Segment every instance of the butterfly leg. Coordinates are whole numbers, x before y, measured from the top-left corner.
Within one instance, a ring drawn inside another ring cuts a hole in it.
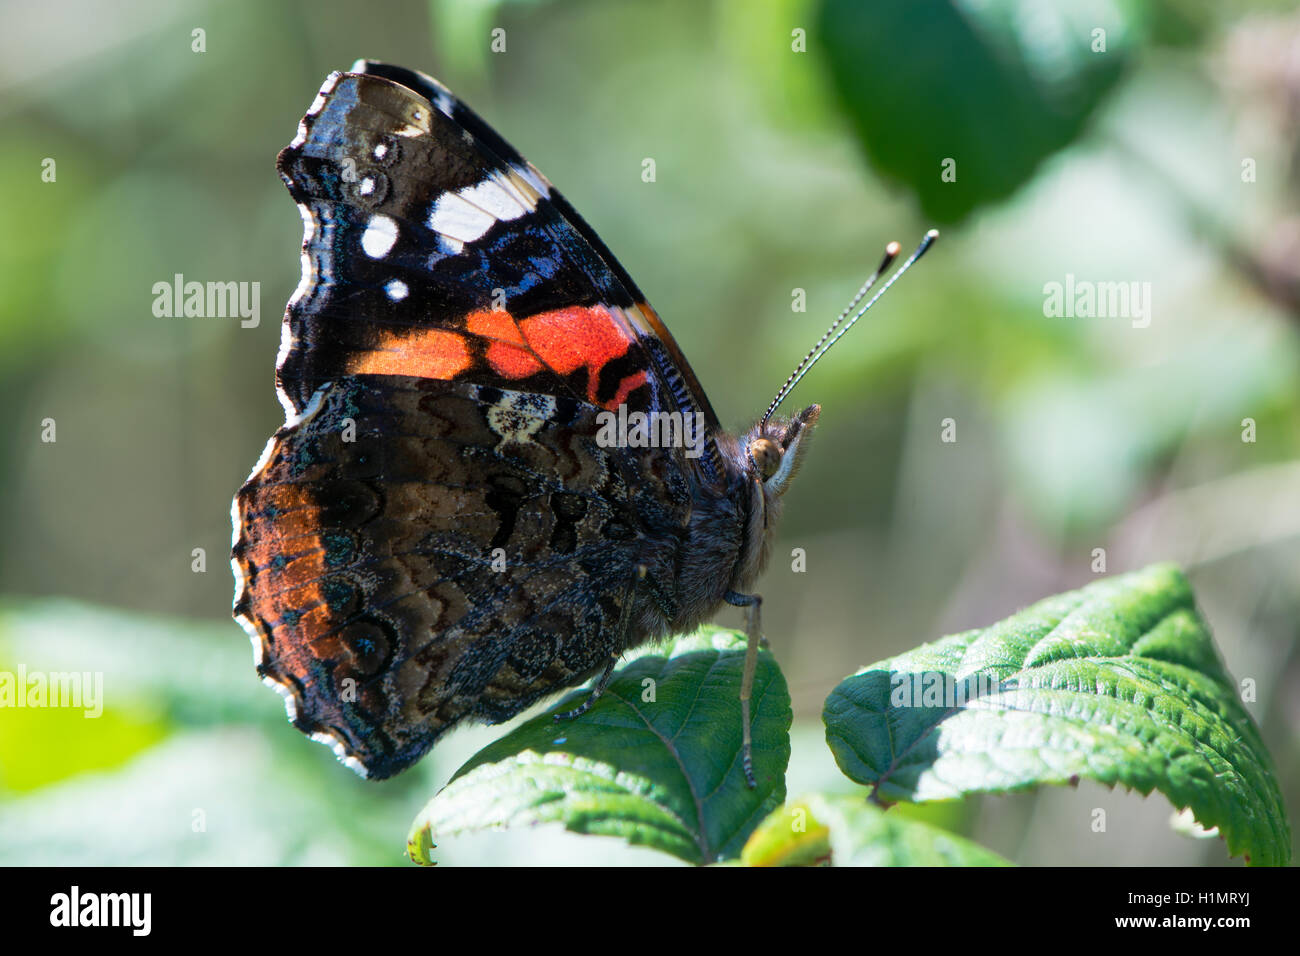
[[[597,701],[609,684],[617,664],[619,657],[617,653],[612,653],[601,676],[584,702],[574,709],[553,715],[555,721],[574,719],[584,714]]]
[[[626,590],[615,641],[604,670],[590,694],[582,704],[572,710],[554,715],[554,721],[574,719],[587,712],[603,693],[609,684],[624,646],[624,639],[631,620],[631,611],[636,595],[637,585],[647,574],[646,565],[637,565],[634,579]]]
[[[757,785],[753,770],[751,719],[751,698],[759,647],[763,640],[761,630],[761,596],[741,594],[728,590],[723,598],[729,603],[745,609],[746,617],[747,647],[740,696],[743,731],[743,769],[749,788],[754,789]]]

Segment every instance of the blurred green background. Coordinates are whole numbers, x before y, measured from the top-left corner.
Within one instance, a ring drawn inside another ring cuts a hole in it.
[[[1172,558],[1186,567],[1231,673],[1257,684],[1249,710],[1265,730],[1293,821],[1300,806],[1300,64],[1300,18],[1288,3],[958,0],[637,2],[165,3],[0,5],[0,430],[0,669],[102,671],[104,716],[54,709],[0,710],[0,863],[400,863],[410,819],[462,761],[504,729],[458,730],[412,773],[367,785],[286,724],[280,699],[256,680],[246,636],[230,619],[229,501],[283,415],[272,388],[280,312],[299,279],[300,220],[272,165],[325,76],[365,55],[425,70],[444,80],[550,177],[607,241],[668,323],[729,426],[752,421],[894,237],[909,246],[931,225],[944,229],[939,246],[808,376],[791,401],[824,404],[816,441],[792,493],[763,591],[766,630],[792,689],[796,722],[789,791],[849,789],[821,739],[821,700],[858,667],[949,632],[988,624],[1041,597],[1092,581],[1099,547],[1109,574]],[[1177,833],[1168,803],[1083,784],[1078,788],[932,808],[929,816],[1025,864],[1227,863],[1222,842]],[[543,830],[449,839],[439,859],[447,863],[673,863],[616,841]],[[154,317],[152,286],[179,273],[188,280],[260,282],[262,321]],[[1151,320],[1046,316],[1044,286],[1067,279],[1151,284]],[[1092,832],[1092,808],[1107,808],[1108,832]],[[791,571],[791,548],[806,549],[807,572]],[[505,30],[505,52],[490,51],[492,29]],[[43,420],[55,420],[57,441],[42,441]],[[951,417],[958,441],[939,440]]]

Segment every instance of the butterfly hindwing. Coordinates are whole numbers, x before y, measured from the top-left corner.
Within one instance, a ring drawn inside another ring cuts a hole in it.
[[[387,777],[419,758],[444,730],[466,717],[497,723],[548,693],[581,682],[622,649],[617,622],[639,562],[655,559],[640,547],[645,517],[665,525],[682,522],[688,509],[682,480],[674,493],[629,486],[625,450],[603,450],[596,441],[593,409],[575,401],[411,377],[347,376],[320,394],[298,421],[279,430],[264,461],[236,499],[236,519],[244,531],[234,550],[242,584],[238,614],[250,621],[256,635],[260,672],[289,696],[297,726],[324,737],[370,776]]]

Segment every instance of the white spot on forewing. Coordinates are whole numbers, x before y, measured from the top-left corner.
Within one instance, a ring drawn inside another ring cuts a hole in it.
[[[361,239],[362,248],[369,257],[377,259],[387,255],[397,240],[398,234],[397,223],[390,217],[380,214],[372,216]]]
[[[535,194],[529,185],[521,180],[517,183],[499,173],[492,173],[489,177],[472,186],[453,193],[445,193],[433,204],[428,221],[429,227],[443,237],[451,254],[460,254],[465,243],[479,240],[495,223],[517,219],[535,207]]]
[[[513,171],[507,172],[494,171],[491,176],[496,183],[526,211],[535,210],[539,195],[536,190]]]
[[[405,282],[397,279],[393,279],[386,283],[385,290],[388,298],[394,301],[400,301],[406,298],[409,293],[409,289]]]
[[[359,194],[365,196],[369,195],[374,192],[375,184],[373,177],[367,176],[362,181],[359,187]]]
[[[531,164],[517,165],[512,165],[512,169],[535,189],[540,196],[550,197],[550,185]]]
[[[429,227],[440,234],[464,243],[477,240],[496,222],[496,218],[490,213],[469,202],[458,193],[445,193],[435,202],[429,217]]]
[[[382,159],[388,153],[388,146],[384,143],[380,143],[373,149],[373,154],[376,159]]]
[[[468,202],[489,214],[499,221],[510,221],[525,214],[525,206],[493,178],[488,178],[472,187],[463,190],[458,194]]]

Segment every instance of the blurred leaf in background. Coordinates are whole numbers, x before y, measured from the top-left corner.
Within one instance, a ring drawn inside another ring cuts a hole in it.
[[[960,220],[978,206],[1005,198],[1028,181],[1040,163],[1075,140],[1092,114],[1129,67],[1145,5],[1135,0],[1089,0],[1065,4],[1024,2],[1020,0],[915,0],[909,3],[862,4],[851,0],[824,0],[818,22],[835,87],[874,166],[889,179],[909,186],[924,214],[946,224]]]

